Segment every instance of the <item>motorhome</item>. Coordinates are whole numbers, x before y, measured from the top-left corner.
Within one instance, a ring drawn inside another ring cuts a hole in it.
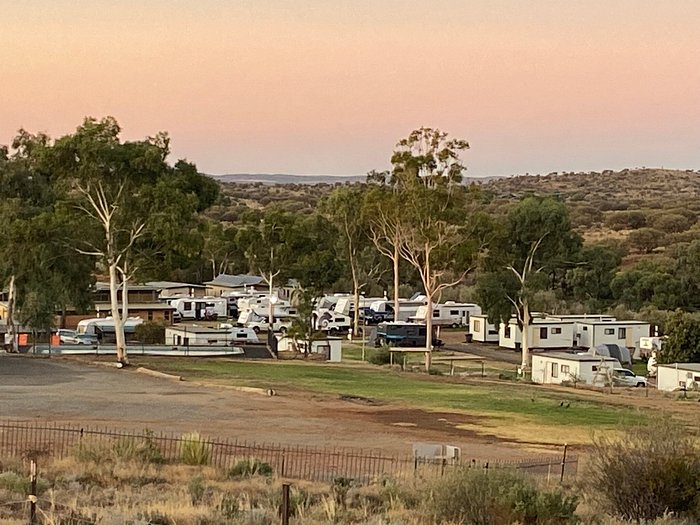
[[[375,346],[381,346],[385,344],[389,346],[410,347],[424,347],[426,343],[426,326],[420,323],[404,322],[401,321],[397,322],[388,322],[380,323],[377,327],[377,332],[375,342]],[[433,346],[437,347],[442,346],[442,342],[433,336]]]
[[[237,321],[237,325],[240,326],[253,329],[256,333],[269,330],[269,309],[262,307],[253,307],[242,312]],[[288,330],[292,323],[295,317],[297,317],[296,310],[286,307],[286,310],[280,310],[274,309],[273,322],[273,331],[280,331],[284,332]]]
[[[394,301],[386,298],[370,303],[369,308],[365,313],[365,318],[368,319],[368,324],[389,321],[410,321],[416,314],[420,307],[425,306],[425,296],[421,295],[416,295],[409,299],[399,299],[399,310],[398,315],[395,314]]]
[[[167,345],[171,345],[176,347],[183,346],[229,346],[246,343],[259,343],[258,335],[251,328],[235,327],[229,324],[221,324],[218,328],[214,328],[198,326],[188,326],[166,327],[165,332],[165,341]]]
[[[113,317],[105,317],[103,318],[96,318],[86,319],[79,321],[76,331],[77,335],[85,334],[95,336],[101,342],[113,342],[115,339],[115,323]],[[124,320],[123,325],[124,333],[127,338],[135,333],[137,327],[143,323],[143,319],[139,317],[131,317]]]
[[[483,312],[479,305],[472,303],[459,303],[452,301],[448,301],[443,304],[434,304],[432,308],[432,323],[436,326],[450,326],[454,328],[461,326],[468,326],[470,315],[479,315]],[[416,314],[410,319],[420,322],[425,322],[429,310],[428,306],[424,304],[417,309]]]
[[[182,319],[203,320],[214,320],[218,318],[226,318],[229,312],[228,305],[228,299],[219,297],[217,298],[212,297],[196,298],[187,297],[174,299],[170,300],[170,305],[174,307],[176,312],[178,312]]]

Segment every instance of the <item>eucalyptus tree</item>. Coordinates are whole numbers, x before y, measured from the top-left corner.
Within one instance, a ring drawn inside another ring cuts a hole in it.
[[[501,322],[507,325],[514,313],[522,333],[522,368],[526,371],[530,367],[529,344],[529,327],[532,320],[532,306],[537,303],[538,292],[557,286],[558,277],[576,264],[581,246],[581,238],[572,229],[566,206],[554,198],[529,196],[511,208],[503,219],[484,260],[483,271],[477,283],[477,292],[480,302],[489,314],[490,321],[496,324]]]

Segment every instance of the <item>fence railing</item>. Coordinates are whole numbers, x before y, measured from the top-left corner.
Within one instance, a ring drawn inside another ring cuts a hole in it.
[[[489,461],[462,456],[460,460],[418,458],[403,454],[390,454],[380,451],[339,447],[334,448],[241,441],[236,439],[217,439],[202,437],[198,444],[206,451],[206,464],[221,469],[229,469],[243,460],[254,460],[269,464],[275,475],[285,478],[324,482],[331,482],[338,478],[349,478],[362,483],[369,483],[386,477],[404,481],[441,476],[455,468],[462,467],[489,469],[508,468],[520,471],[524,474],[554,482],[575,477],[578,469],[578,458],[570,454],[562,456],[543,456],[525,459]],[[22,457],[33,459],[44,457],[62,458],[92,449],[122,451],[125,444],[147,444],[156,449],[164,461],[176,463],[183,461],[183,451],[191,441],[190,437],[173,433],[135,432],[67,424],[8,421],[0,421],[0,457]]]

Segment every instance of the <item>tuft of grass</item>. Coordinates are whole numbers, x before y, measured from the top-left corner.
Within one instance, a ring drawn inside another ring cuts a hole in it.
[[[199,466],[209,464],[211,456],[211,445],[197,432],[188,433],[183,435],[180,444],[180,460],[185,464]]]
[[[259,476],[268,477],[273,475],[273,469],[269,464],[253,458],[247,458],[239,461],[227,471],[227,479],[233,479],[246,478],[254,476]]]

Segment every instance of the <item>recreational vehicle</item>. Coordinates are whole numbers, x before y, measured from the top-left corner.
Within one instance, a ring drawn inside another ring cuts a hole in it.
[[[259,340],[256,333],[251,328],[235,327],[228,325],[222,325],[218,328],[213,328],[198,326],[188,326],[166,327],[165,332],[165,341],[167,345],[178,346],[228,346],[246,343],[258,343]]]
[[[101,342],[110,342],[115,340],[115,325],[113,317],[106,317],[104,318],[98,318],[86,319],[79,321],[76,331],[78,336],[85,334],[95,336]],[[143,319],[139,317],[129,317],[123,323],[124,332],[127,338],[135,333],[136,327],[143,323]]]
[[[384,298],[380,300],[376,300],[369,304],[369,308],[364,314],[368,324],[383,322],[398,321],[412,321],[420,308],[425,305],[425,296],[417,294],[409,299],[399,299],[399,311],[397,316],[394,306],[394,301]]]
[[[472,303],[458,303],[451,301],[447,301],[446,303],[433,305],[432,310],[432,324],[438,326],[450,326],[454,328],[461,326],[468,326],[470,315],[478,315],[482,313],[481,307]],[[425,322],[429,309],[427,305],[423,304],[417,310],[415,316],[411,319],[420,322]]]
[[[170,301],[170,305],[174,307],[176,312],[178,312],[182,319],[207,320],[213,320],[227,317],[229,311],[228,306],[228,300],[225,298],[216,298],[212,297],[196,298],[187,297],[174,299]]]

